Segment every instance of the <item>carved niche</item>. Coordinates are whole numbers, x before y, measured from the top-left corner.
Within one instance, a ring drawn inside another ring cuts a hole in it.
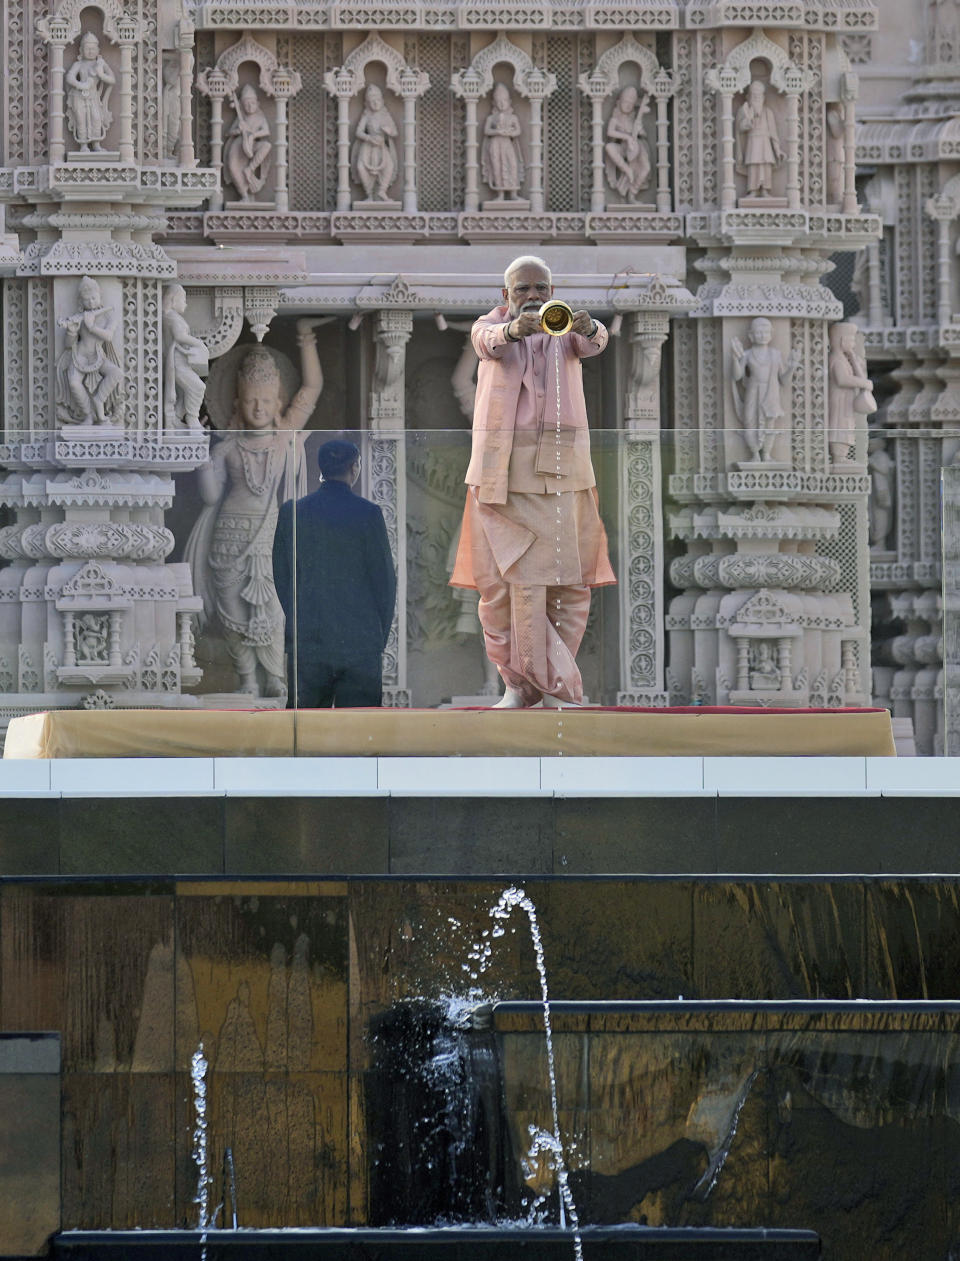
[[[324,88],[337,102],[337,211],[417,212],[416,101],[429,89],[428,74],[407,65],[399,52],[374,32],[346,58],[342,66],[324,74]],[[398,128],[387,94],[403,100],[402,128]],[[402,176],[402,200],[395,197]],[[354,186],[359,186],[360,197],[354,197]]]
[[[211,99],[211,165],[222,170],[223,186],[233,189],[235,199],[227,204],[228,209],[287,211],[289,207],[288,168],[287,102],[301,89],[300,73],[280,64],[274,54],[247,33],[220,55],[214,66],[203,69],[198,76],[197,88]],[[224,133],[223,102],[228,101],[232,116]]]

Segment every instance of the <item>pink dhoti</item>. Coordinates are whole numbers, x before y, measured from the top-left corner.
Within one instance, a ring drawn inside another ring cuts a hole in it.
[[[478,613],[484,634],[486,651],[507,685],[520,693],[528,706],[536,703],[544,695],[579,704],[582,699],[582,679],[575,660],[586,626],[590,603],[590,587],[616,583],[608,556],[606,534],[597,509],[595,489],[552,494],[510,493],[505,504],[480,503],[476,487],[468,488],[460,541],[451,584],[480,591]]]

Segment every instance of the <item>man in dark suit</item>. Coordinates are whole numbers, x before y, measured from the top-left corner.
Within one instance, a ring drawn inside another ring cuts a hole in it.
[[[290,500],[281,505],[273,548],[274,582],[284,613],[289,707],[361,707],[382,705],[382,657],[392,622],[396,597],[396,576],[381,508],[352,492],[360,472],[360,450],[351,442],[334,440],[323,444],[318,454],[322,482],[316,491],[295,502]]]

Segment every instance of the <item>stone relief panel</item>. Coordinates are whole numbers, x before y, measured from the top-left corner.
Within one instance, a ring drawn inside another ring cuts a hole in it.
[[[123,420],[118,394],[123,378],[116,341],[121,315],[113,304],[103,299],[99,282],[86,276],[77,287],[78,308],[58,319],[65,344],[56,364],[57,380],[56,412],[58,423],[66,425],[121,425]]]
[[[325,90],[337,101],[337,188],[336,207],[338,211],[409,212],[417,211],[417,103],[429,87],[429,78],[423,71],[408,65],[396,47],[372,33],[346,57],[342,65],[324,75]],[[402,124],[394,116],[392,101],[402,100]]]
[[[221,170],[223,186],[233,196],[226,201],[226,209],[286,211],[289,207],[287,102],[299,92],[302,83],[298,72],[280,63],[272,51],[247,34],[221,53],[214,65],[202,68],[197,79],[198,89],[211,100],[211,120],[210,161]],[[224,104],[229,109],[229,118],[224,117]]]

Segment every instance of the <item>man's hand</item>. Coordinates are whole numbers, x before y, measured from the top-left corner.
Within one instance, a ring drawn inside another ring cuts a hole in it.
[[[571,331],[589,337],[593,332],[595,328],[595,322],[592,316],[586,311],[581,310],[574,312],[571,327]]]
[[[538,310],[523,311],[507,325],[508,336],[514,340],[519,340],[532,334],[542,332]]]

